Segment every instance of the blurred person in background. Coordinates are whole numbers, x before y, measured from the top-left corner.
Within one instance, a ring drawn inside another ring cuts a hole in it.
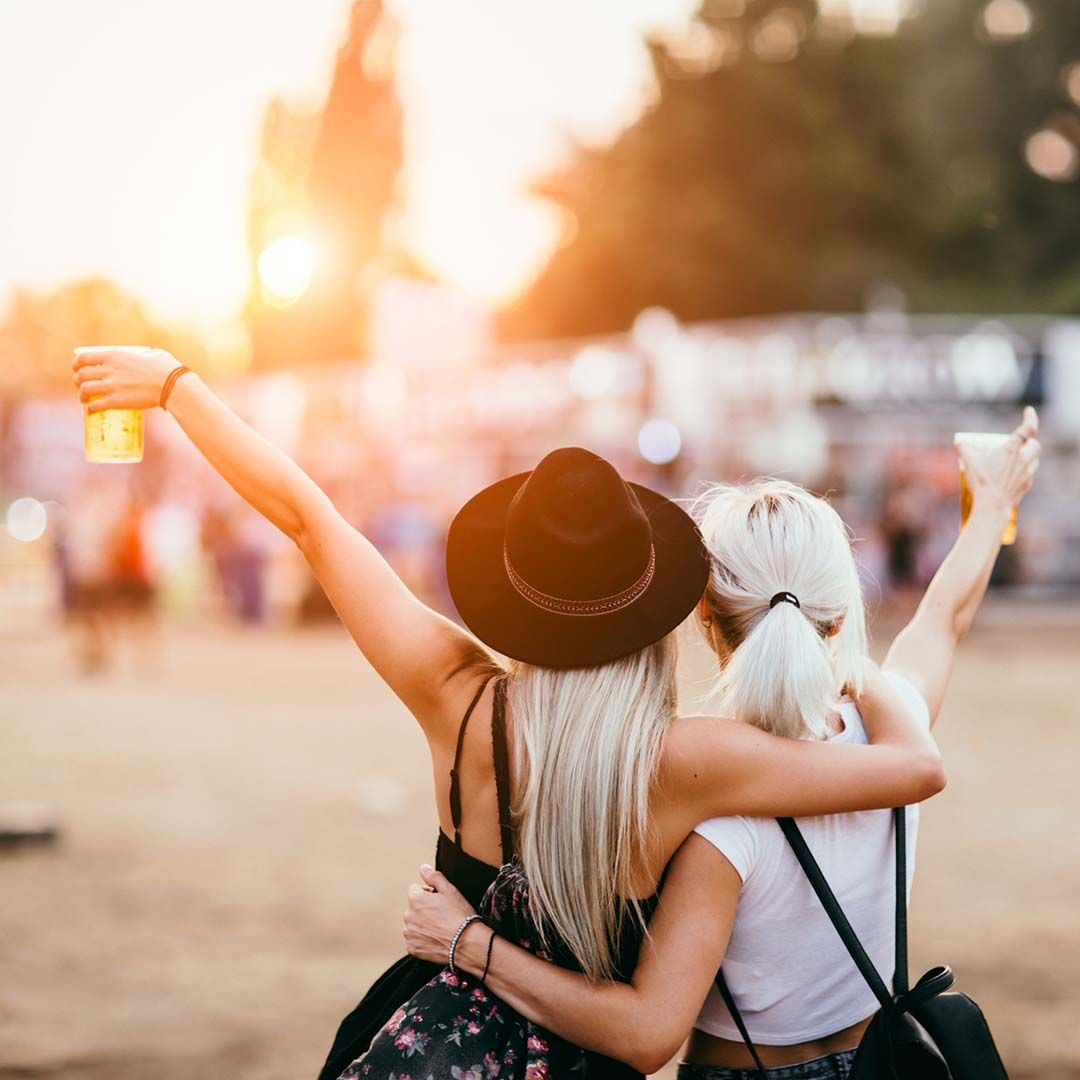
[[[430,603],[437,593],[438,573],[435,567],[436,551],[440,536],[440,530],[429,507],[418,499],[402,497],[387,503],[376,516],[372,529],[373,539],[411,592]]]
[[[214,508],[207,509],[203,519],[201,534],[204,548],[211,558],[217,572],[223,600],[228,613],[240,622],[255,624],[262,622],[265,616],[265,572],[267,553],[248,514],[235,508]]]
[[[473,976],[483,971],[488,988],[533,1021],[596,1052],[618,1056],[648,1074],[662,1068],[694,1028],[679,1080],[844,1080],[850,1073],[858,1044],[879,1003],[854,966],[781,830],[767,818],[731,817],[704,821],[680,849],[670,866],[646,947],[630,984],[605,986],[544,962],[507,940],[490,949],[482,926],[469,926],[455,953],[456,967]],[[714,568],[699,614],[704,632],[719,661],[722,702],[735,718],[787,737],[857,743],[867,739],[861,716],[843,684],[865,646],[859,592],[844,524],[824,501],[788,482],[760,481],[745,488],[718,486],[696,500],[695,509]],[[894,641],[883,665],[886,675],[931,728],[941,711],[958,644],[967,633],[983,598],[1010,513],[1032,486],[1040,455],[1035,412],[1029,408],[1005,451],[960,450],[975,493],[972,515],[928,587],[916,614]],[[876,968],[886,972],[894,956],[894,868],[892,815],[880,810],[800,821],[800,829]],[[442,875],[422,867],[424,887],[411,889],[404,936],[411,954],[435,962],[445,961],[453,935],[474,910]],[[735,1019],[713,982],[722,963],[729,992],[754,1045],[745,1044]],[[918,807],[907,808],[907,889],[914,873]]]
[[[622,480],[609,462],[574,447],[549,454],[531,473],[514,475],[481,491],[456,515],[446,555],[451,594],[471,633],[431,610],[412,595],[370,541],[345,521],[326,495],[293,461],[262,438],[167,352],[103,346],[79,352],[74,363],[76,385],[90,409],[166,407],[200,452],[236,491],[296,543],[362,653],[417,720],[427,737],[435,777],[439,824],[436,866],[513,939],[541,947],[596,979],[626,978],[632,970],[667,861],[700,820],[718,814],[809,814],[882,807],[928,798],[943,786],[939,754],[902,697],[873,669],[854,679],[877,745],[827,745],[776,736],[737,722],[707,716],[676,719],[674,630],[700,603],[710,567],[689,515],[662,496]],[[458,1076],[483,1058],[503,1077],[553,1075],[587,1065],[598,1076],[633,1076],[633,1070],[546,1034],[466,979],[407,957],[384,974],[342,1026],[321,1075],[328,1079],[370,1072],[369,1049],[382,1062],[408,1045],[425,1053],[424,1072]],[[408,1037],[399,1026],[415,995],[425,996],[424,1031],[414,1009]],[[476,711],[491,723],[467,724]],[[513,658],[505,668],[494,653]]]
[[[110,539],[108,596],[106,601],[113,609],[115,629],[131,639],[138,651],[140,665],[146,668],[158,667],[160,663],[160,636],[156,611],[156,571],[151,554],[149,533],[154,506],[137,484],[133,492],[120,509],[117,522]]]
[[[919,575],[921,550],[926,538],[928,505],[922,486],[914,481],[910,473],[910,465],[887,472],[880,528],[886,544],[889,583],[892,594],[903,604],[916,592],[922,582]]]
[[[63,522],[63,535],[58,544],[58,555],[68,582],[69,612],[79,666],[87,674],[98,673],[108,666],[114,637],[112,593],[113,558],[123,507],[123,496],[107,476],[96,470],[89,470],[66,506]]]

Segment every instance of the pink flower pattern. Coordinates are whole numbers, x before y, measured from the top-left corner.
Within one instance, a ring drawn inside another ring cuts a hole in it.
[[[443,969],[388,1020],[369,1048],[342,1073],[339,1080],[361,1077],[378,1080],[452,1080],[585,1080],[589,1059],[585,1052],[521,1016],[473,977]],[[575,966],[568,951],[551,942],[554,958],[538,946],[539,933],[530,918],[528,881],[517,859],[502,867],[479,908],[487,923],[501,934],[547,960],[569,967]]]

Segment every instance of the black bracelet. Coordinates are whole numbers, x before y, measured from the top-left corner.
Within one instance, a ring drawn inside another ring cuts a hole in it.
[[[480,979],[481,985],[486,985],[486,979],[488,975],[491,962],[494,941],[497,935],[495,930],[492,930],[490,935],[488,944],[485,964]]]

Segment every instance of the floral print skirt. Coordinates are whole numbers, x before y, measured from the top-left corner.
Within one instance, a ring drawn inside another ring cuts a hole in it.
[[[588,1057],[583,1051],[523,1017],[473,978],[444,969],[397,1011],[375,1037],[369,1049],[343,1072],[339,1079],[368,1078],[375,1080],[555,1080],[564,1077],[583,1078],[588,1070]],[[536,946],[536,932],[528,913],[528,882],[517,860],[504,866],[484,898],[480,911],[488,925],[509,939],[550,961],[554,958]],[[557,956],[554,962],[573,967],[568,956]]]

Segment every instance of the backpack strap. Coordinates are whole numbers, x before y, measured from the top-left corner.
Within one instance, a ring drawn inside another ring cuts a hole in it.
[[[847,919],[796,823],[792,818],[776,818],[778,823],[833,925],[860,972],[884,1010],[893,1006],[893,998]]]
[[[895,964],[893,982],[893,993],[898,996],[906,993],[909,989],[907,934],[907,868],[906,845],[906,809],[902,807],[893,809],[895,840]]]
[[[742,1038],[757,1067],[761,1074],[762,1080],[769,1080],[766,1069],[750,1036],[744,1021],[727,984],[721,967],[717,972],[715,979],[715,984],[728,1010],[731,1015]]]

